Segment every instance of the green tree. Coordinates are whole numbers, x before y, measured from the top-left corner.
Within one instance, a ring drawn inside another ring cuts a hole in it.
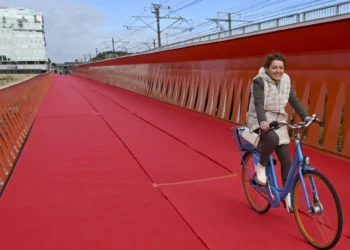
[[[93,61],[98,61],[113,58],[121,56],[124,56],[132,54],[124,51],[106,51],[98,54],[90,60]]]

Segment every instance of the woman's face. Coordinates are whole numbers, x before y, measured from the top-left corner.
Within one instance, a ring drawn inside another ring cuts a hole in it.
[[[267,70],[267,72],[271,79],[275,81],[279,81],[281,79],[284,72],[284,63],[282,61],[278,60],[273,60],[271,64]]]

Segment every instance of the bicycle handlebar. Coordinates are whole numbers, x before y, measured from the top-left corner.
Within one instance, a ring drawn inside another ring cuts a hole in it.
[[[303,122],[300,122],[296,124],[294,124],[282,121],[274,121],[269,124],[270,128],[273,129],[277,128],[280,125],[286,125],[293,129],[298,129],[308,127],[310,124],[315,123],[316,123],[320,125],[323,123],[315,116],[317,115],[313,114],[311,118],[307,123]]]

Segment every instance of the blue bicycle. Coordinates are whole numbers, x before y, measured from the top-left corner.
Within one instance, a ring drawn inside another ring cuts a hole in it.
[[[271,122],[270,129],[278,129],[286,125],[295,131],[295,144],[296,148],[291,169],[284,187],[280,188],[276,177],[275,166],[277,161],[270,155],[268,164],[266,167],[266,174],[268,178],[267,184],[263,186],[257,183],[254,165],[258,163],[260,156],[261,143],[256,146],[245,140],[242,135],[246,127],[244,126],[232,127],[234,140],[239,148],[241,158],[243,187],[247,200],[254,210],[259,213],[266,213],[271,207],[276,208],[283,202],[288,212],[293,213],[299,229],[306,240],[317,249],[331,249],[337,244],[341,236],[343,224],[343,216],[340,201],[334,187],[328,179],[314,168],[310,167],[310,157],[304,155],[302,148],[302,141],[305,129],[311,124],[316,123],[321,124],[314,114],[311,120],[307,123],[302,122],[293,124],[285,122]],[[283,200],[290,194],[291,207]],[[330,219],[325,219],[325,211],[336,218]],[[320,235],[315,235],[313,229],[320,232]],[[307,219],[311,219],[311,223],[306,222]],[[311,229],[306,228],[311,225]]]

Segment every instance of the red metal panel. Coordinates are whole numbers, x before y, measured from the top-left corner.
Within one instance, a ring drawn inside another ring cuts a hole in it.
[[[177,76],[176,76],[173,74],[172,74],[169,79],[168,90],[167,98],[169,103],[172,103],[174,88],[175,87],[175,83]]]
[[[200,79],[199,75],[198,70],[197,70],[193,72],[193,76],[191,78],[190,87],[189,98],[187,104],[187,108],[193,110],[195,109],[196,101],[197,97],[198,99],[198,93],[199,79]]]
[[[287,54],[301,55],[305,53],[309,54],[314,53],[318,54],[322,51],[327,52],[331,50],[349,50],[350,32],[343,32],[349,29],[350,25],[350,19],[343,20],[296,28],[257,35],[232,39],[219,42],[181,48],[154,53],[150,53],[124,57],[104,61],[81,65],[79,68],[94,66],[121,65],[134,64],[144,64],[192,61],[199,61],[225,59],[239,58],[260,57],[273,50],[277,50]],[[349,69],[350,64],[342,65],[343,61],[336,58],[330,58],[331,63],[340,67]],[[275,44],[278,40],[278,45]]]
[[[186,70],[184,77],[184,79],[182,87],[180,101],[179,105],[182,107],[186,107],[186,101],[188,97],[189,90],[190,78],[190,74],[192,74],[188,71],[190,70]]]
[[[233,100],[233,96],[235,84],[234,78],[235,72],[231,71],[228,71],[226,74],[225,87],[223,91],[222,93],[221,91],[222,100],[220,104],[222,104],[223,108],[221,117],[226,120],[229,120],[230,113]]]
[[[347,80],[347,84],[345,96],[344,118],[343,125],[342,144],[342,149],[341,153],[346,155],[350,155],[350,110],[350,82],[348,81]]]
[[[327,108],[325,128],[325,138],[323,148],[333,151],[336,151],[341,119],[341,113],[345,103],[345,96],[346,84],[337,82],[328,82]]]
[[[209,84],[209,80],[210,72],[207,70],[202,70],[200,77],[200,81],[199,86],[197,100],[196,107],[196,111],[200,112],[204,112],[204,110],[207,98],[208,88]]]
[[[241,77],[238,81],[238,78],[236,78],[235,81],[236,82],[234,91],[233,106],[232,116],[230,120],[236,123],[240,122],[239,121],[239,117],[238,116],[239,110],[241,103],[241,96],[243,81],[243,80]]]
[[[244,88],[244,92],[241,94],[243,94],[241,104],[240,120],[239,121],[240,124],[245,124],[246,122],[246,114],[248,110],[248,103],[250,98],[252,79],[248,79],[249,80],[245,80],[242,88]],[[246,79],[248,78],[244,78]]]
[[[167,91],[169,86],[170,76],[171,71],[169,69],[165,69],[164,72],[164,80],[162,92],[163,100],[167,102],[168,100],[167,95]]]
[[[177,72],[177,74],[175,83],[173,96],[172,103],[176,105],[178,105],[179,96],[182,83],[182,76],[178,73],[180,73],[178,69]]]
[[[312,84],[311,90],[310,111],[309,110],[310,115],[312,114],[316,114],[322,120],[324,109],[327,90],[327,84],[326,82],[318,83],[320,82],[316,82]],[[308,136],[308,144],[316,146],[318,146],[318,144],[320,137],[321,130],[319,126],[315,126],[311,129],[309,129]]]
[[[296,86],[297,91],[297,95],[302,104],[306,111],[308,111],[308,104],[310,93],[310,82],[306,80],[306,82],[297,82]],[[295,114],[294,121],[296,122],[300,122],[301,120],[299,116],[300,115]]]

